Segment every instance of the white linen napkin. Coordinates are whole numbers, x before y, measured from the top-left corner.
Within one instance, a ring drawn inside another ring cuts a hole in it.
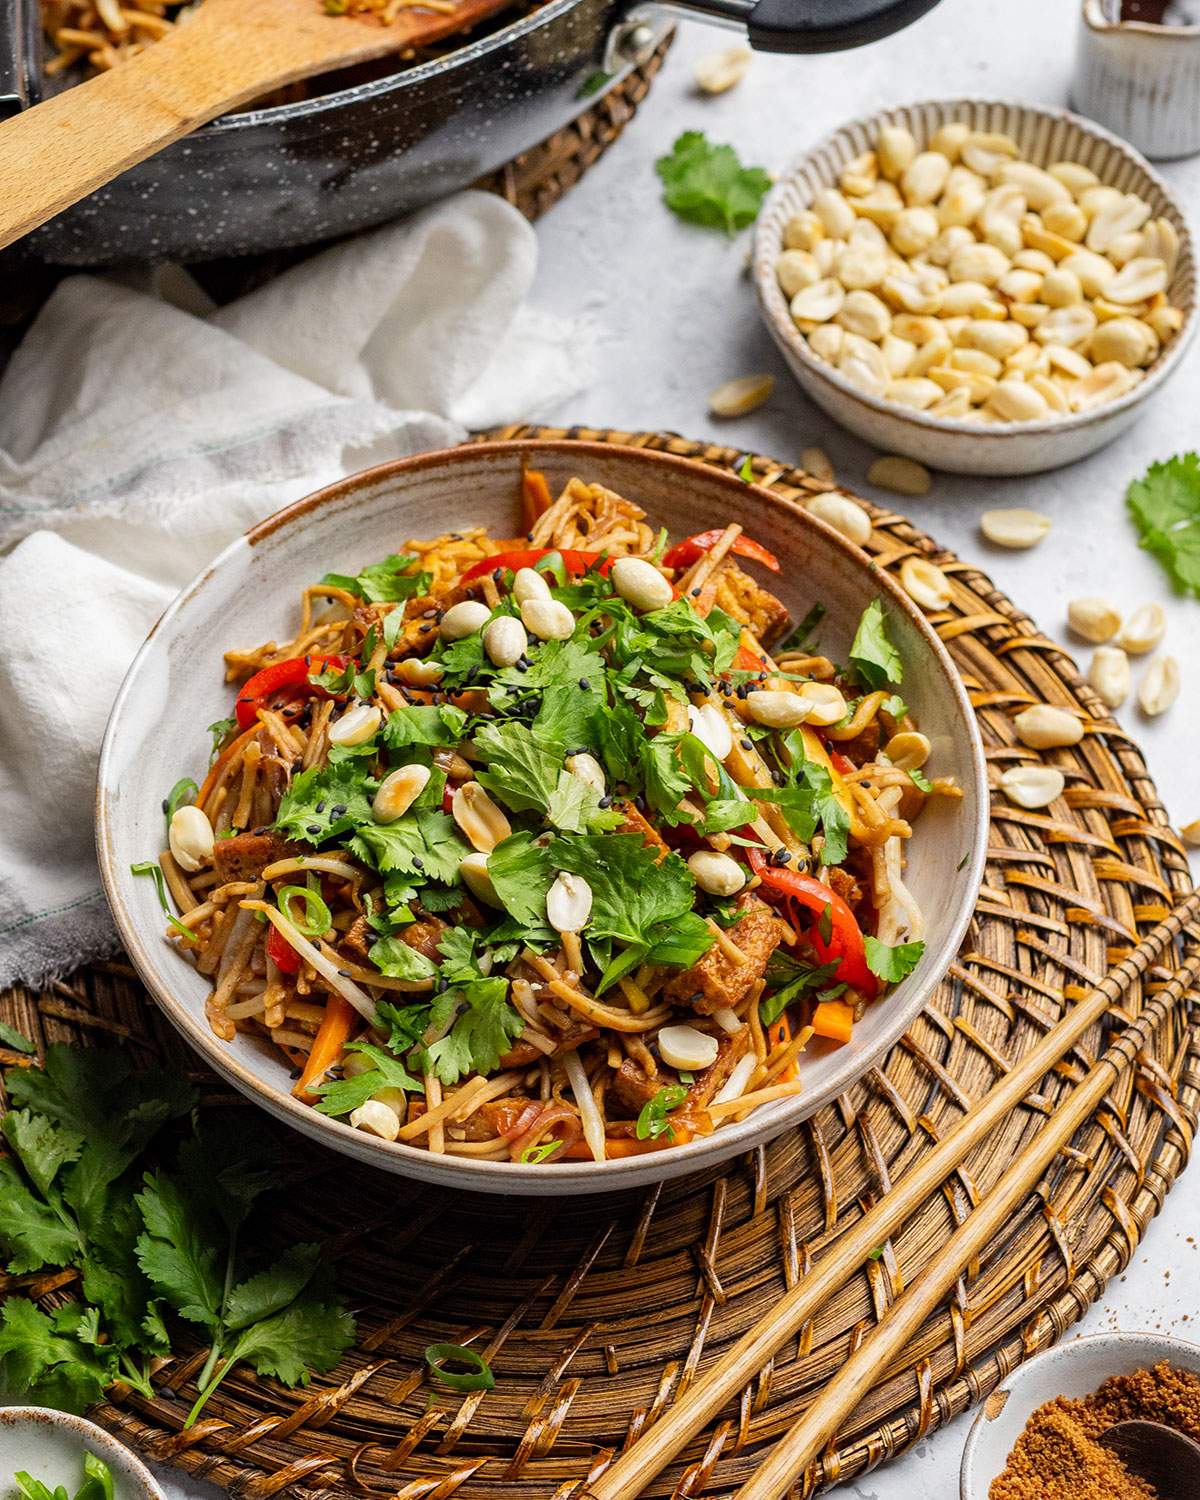
[[[369,463],[459,441],[469,429],[540,416],[585,383],[590,340],[587,330],[524,305],[537,267],[534,231],[514,209],[493,195],[468,193],[326,252],[217,312],[185,273],[169,269],[150,278],[153,295],[115,280],[76,276],[61,282],[15,354],[0,384],[0,549],[13,548],[0,562],[0,983],[46,980],[117,947],[92,852],[93,798],[99,746],[112,698],[139,643],[173,595],[231,538],[279,506]]]

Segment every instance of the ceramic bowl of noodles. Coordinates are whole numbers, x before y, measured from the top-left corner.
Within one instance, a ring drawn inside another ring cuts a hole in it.
[[[336,1150],[404,1175],[488,1192],[577,1193],[642,1184],[703,1169],[779,1134],[834,1098],[887,1054],[941,980],[968,925],[985,859],[988,796],[981,744],[968,701],[942,645],[912,602],[858,548],[796,506],[725,473],[668,454],[565,441],[478,444],[367,470],[279,512],[236,541],[171,605],[135,660],[113,708],[98,776],[98,851],[107,894],[128,953],[165,1014],[218,1073],[276,1116]]]

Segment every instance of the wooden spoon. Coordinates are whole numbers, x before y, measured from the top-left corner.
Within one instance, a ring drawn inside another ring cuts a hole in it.
[[[205,0],[197,11],[144,51],[92,79],[72,87],[0,125],[0,248],[8,245],[124,171],[209,120],[291,82],[436,41],[502,9],[510,0],[460,0],[451,11],[404,9],[390,26],[352,15],[330,16],[318,0]]]
[[[1101,1435],[1100,1442],[1112,1450],[1130,1472],[1150,1485],[1161,1500],[1200,1500],[1200,1444],[1175,1428],[1151,1420],[1133,1419],[1114,1424]]]

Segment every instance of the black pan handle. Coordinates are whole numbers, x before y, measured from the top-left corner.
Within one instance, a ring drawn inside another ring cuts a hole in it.
[[[0,0],[0,121],[36,102],[40,96],[41,36],[38,0]]]
[[[751,44],[756,50],[783,53],[818,53],[845,50],[878,40],[911,24],[937,4],[939,0],[671,0],[672,5],[713,19],[744,24]]]

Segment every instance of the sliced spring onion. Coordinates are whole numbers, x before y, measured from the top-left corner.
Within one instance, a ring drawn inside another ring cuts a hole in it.
[[[198,939],[195,933],[170,910],[164,875],[158,863],[154,861],[146,861],[130,865],[131,873],[136,876],[150,876],[154,882],[160,905],[171,926],[180,932],[189,942],[196,943]]]
[[[492,1389],[495,1384],[495,1378],[489,1366],[477,1352],[461,1345],[447,1343],[428,1346],[423,1353],[433,1377],[451,1389],[463,1392]],[[469,1371],[449,1370],[446,1365],[469,1365]]]
[[[174,784],[163,803],[163,810],[169,831],[172,818],[179,807],[193,802],[199,790],[197,783],[190,778],[182,778]]]
[[[297,930],[307,937],[318,937],[329,931],[332,921],[330,910],[318,891],[307,887],[288,885],[279,890],[278,903],[285,916]],[[292,904],[295,900],[304,904],[305,916],[301,919],[296,917]]]
[[[240,903],[243,909],[263,912],[266,918],[313,969],[325,979],[331,988],[339,994],[359,1012],[370,1025],[377,1026],[379,1018],[375,1005],[371,998],[350,979],[339,972],[337,965],[322,953],[281,911],[262,902],[253,901]]]
[[[539,1164],[547,1159],[563,1145],[563,1141],[559,1139],[548,1139],[536,1143],[526,1148],[521,1152],[519,1160],[523,1164]]]
[[[581,1119],[584,1136],[596,1162],[606,1161],[605,1131],[584,1068],[575,1049],[563,1053],[562,1061],[567,1074]]]

